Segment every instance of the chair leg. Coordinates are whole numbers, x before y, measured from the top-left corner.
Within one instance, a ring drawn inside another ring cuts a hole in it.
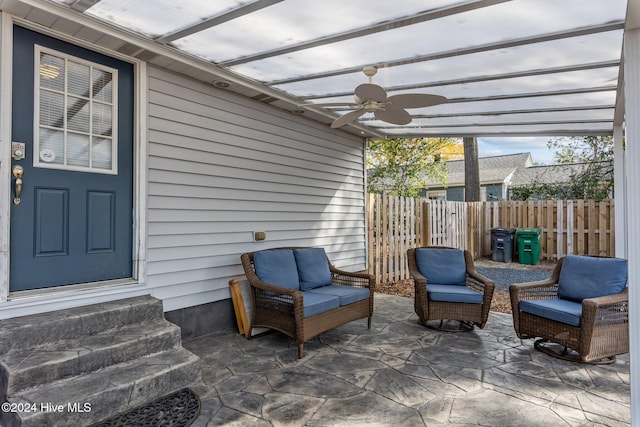
[[[539,339],[534,342],[534,347],[535,349],[555,358],[571,362],[589,364],[598,365],[613,364],[616,360],[616,356],[604,357],[604,358],[592,361],[585,361],[581,360],[579,354],[575,352],[570,353],[570,349],[564,345],[561,352],[553,350],[551,347],[544,345],[550,341],[546,339]]]
[[[372,318],[371,314],[368,318],[368,329],[371,329],[372,322]]]
[[[458,321],[458,328],[448,328],[443,326],[445,319],[441,319],[438,326],[434,326],[426,322],[422,323],[428,328],[440,331],[447,332],[469,332],[474,330],[474,325],[472,322],[464,321]]]

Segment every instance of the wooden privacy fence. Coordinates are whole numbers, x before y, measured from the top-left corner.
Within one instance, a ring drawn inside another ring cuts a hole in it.
[[[423,226],[424,222],[422,204],[426,199],[420,199],[369,194],[367,208],[368,212],[368,258],[369,272],[375,275],[378,282],[383,283],[401,280],[408,278],[406,254],[407,249],[422,245]]]
[[[562,200],[485,202],[483,231],[484,235],[482,252],[485,256],[491,254],[491,228],[497,227],[514,228],[541,228],[540,255],[541,260],[553,261],[567,254],[615,256],[615,204],[613,199],[598,202],[591,200]]]
[[[567,254],[614,256],[615,241],[614,200],[597,201],[589,200],[472,202],[452,202],[370,194],[368,201],[368,244],[369,270],[382,283],[408,279],[406,252],[408,248],[431,245],[456,247],[469,250],[475,258],[491,256],[491,228],[541,228],[540,260],[553,261]],[[517,248],[514,243],[514,259],[517,253]]]

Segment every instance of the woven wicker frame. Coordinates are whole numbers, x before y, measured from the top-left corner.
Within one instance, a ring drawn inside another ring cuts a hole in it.
[[[518,309],[520,301],[527,300],[534,300],[557,299],[558,281],[564,258],[563,256],[558,262],[550,278],[542,281],[517,284],[513,284],[509,287],[514,327],[517,336],[522,339],[535,338],[542,338],[569,348],[578,353],[580,362],[591,363],[620,354],[628,353],[629,349],[628,322],[628,288],[619,294],[583,300],[581,323],[579,327],[574,326],[522,312]]]
[[[453,320],[470,322],[484,329],[487,321],[495,286],[494,282],[476,272],[474,267],[473,258],[469,251],[464,250],[467,277],[466,286],[483,294],[483,300],[482,304],[443,302],[430,301],[426,290],[427,280],[418,270],[415,255],[417,247],[407,250],[409,272],[414,281],[415,292],[414,309],[422,324],[426,325],[428,320]],[[424,248],[454,249],[448,247],[438,246],[427,246]]]
[[[354,320],[368,317],[368,328],[371,328],[374,303],[375,278],[372,274],[347,272],[336,268],[327,260],[332,276],[332,283],[338,285],[369,288],[369,298],[313,316],[303,317],[303,302],[304,292],[272,285],[261,281],[256,275],[253,263],[254,252],[241,254],[241,262],[247,278],[251,286],[253,298],[253,314],[249,329],[246,333],[247,338],[251,338],[251,330],[255,327],[265,327],[279,331],[295,340],[298,347],[298,358],[302,358],[304,342],[324,332]],[[273,249],[298,249],[298,247],[272,248]]]

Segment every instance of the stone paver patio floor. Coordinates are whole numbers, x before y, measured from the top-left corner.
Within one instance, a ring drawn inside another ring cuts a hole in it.
[[[440,425],[463,426],[629,426],[630,420],[629,357],[623,354],[613,365],[592,366],[561,361],[534,350],[532,340],[521,341],[515,335],[510,314],[491,313],[486,328],[467,333],[448,333],[431,330],[420,325],[413,311],[413,299],[377,294],[372,329],[367,329],[365,320],[360,320],[327,332],[305,344],[305,357],[298,361],[295,343],[280,333],[271,332],[248,339],[237,333],[217,334],[186,341],[183,346],[201,356],[203,383],[192,387],[201,397],[202,411],[194,426],[429,426]]]

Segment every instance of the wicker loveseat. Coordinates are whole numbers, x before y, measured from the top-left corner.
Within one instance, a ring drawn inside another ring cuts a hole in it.
[[[627,266],[627,260],[614,258],[568,255],[559,260],[550,278],[542,281],[517,284],[513,284],[509,287],[515,332],[519,338],[539,338],[534,344],[536,349],[558,358],[586,363],[610,363],[615,360],[615,356],[629,352]],[[561,349],[555,350],[553,344],[560,345]],[[572,354],[569,349],[573,350],[578,354]]]
[[[265,327],[279,331],[296,340],[298,348],[298,358],[302,358],[304,342],[321,333],[351,321],[368,317],[368,328],[371,329],[375,283],[374,275],[362,273],[354,273],[340,270],[331,265],[323,248],[311,248],[289,247],[287,248],[276,248],[241,254],[241,260],[247,279],[251,286],[253,301],[252,318],[247,336],[251,336],[251,330],[255,327]]]

